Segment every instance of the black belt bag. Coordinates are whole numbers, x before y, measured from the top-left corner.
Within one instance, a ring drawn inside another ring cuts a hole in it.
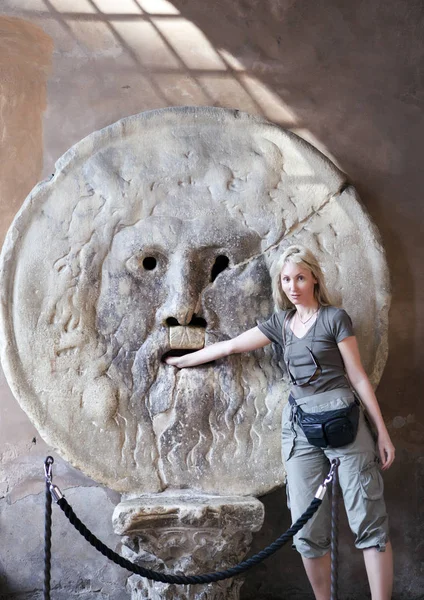
[[[329,411],[313,413],[306,413],[297,405],[293,397],[290,394],[289,401],[292,407],[295,407],[295,417],[310,444],[320,448],[333,447],[335,448],[344,446],[351,443],[355,440],[358,429],[360,410],[359,402],[355,399],[348,407]]]

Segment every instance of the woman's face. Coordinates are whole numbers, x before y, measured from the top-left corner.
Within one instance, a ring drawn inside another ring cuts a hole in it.
[[[313,304],[315,300],[314,295],[314,288],[317,281],[310,270],[303,265],[292,262],[287,262],[283,267],[281,274],[281,282],[283,291],[291,302],[295,305],[308,305]]]

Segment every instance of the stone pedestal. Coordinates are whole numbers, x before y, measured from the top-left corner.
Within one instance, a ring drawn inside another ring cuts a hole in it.
[[[235,565],[245,557],[249,550],[253,532],[258,531],[263,524],[264,510],[262,503],[253,497],[228,497],[156,494],[121,502],[116,508],[113,515],[114,532],[123,536],[122,554],[127,558],[145,567],[167,573],[191,575],[223,570]],[[132,600],[237,600],[243,581],[242,577],[204,585],[179,585],[158,583],[133,575],[128,585]]]

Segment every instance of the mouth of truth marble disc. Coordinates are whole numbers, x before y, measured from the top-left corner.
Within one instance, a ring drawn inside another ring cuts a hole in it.
[[[57,163],[55,177],[38,185],[30,194],[9,230],[1,257],[1,302],[2,364],[13,393],[42,435],[64,458],[101,483],[122,492],[150,492],[186,488],[221,494],[261,495],[283,483],[280,417],[288,392],[279,363],[281,357],[271,347],[191,369],[178,370],[162,362],[166,353],[193,349],[238,335],[273,313],[270,270],[287,245],[302,243],[318,256],[336,304],[342,305],[352,317],[366,369],[375,385],[379,380],[387,354],[388,271],[378,234],[346,178],[327,158],[300,138],[261,118],[225,109],[188,107],[159,110],[132,116],[92,134],[71,148]]]

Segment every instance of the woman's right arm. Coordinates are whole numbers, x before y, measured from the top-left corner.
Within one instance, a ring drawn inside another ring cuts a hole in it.
[[[232,339],[210,345],[198,351],[184,355],[180,357],[169,357],[164,360],[167,364],[181,368],[190,367],[213,361],[231,354],[246,352],[255,350],[263,347],[272,342],[260,331],[257,326],[247,331]]]

